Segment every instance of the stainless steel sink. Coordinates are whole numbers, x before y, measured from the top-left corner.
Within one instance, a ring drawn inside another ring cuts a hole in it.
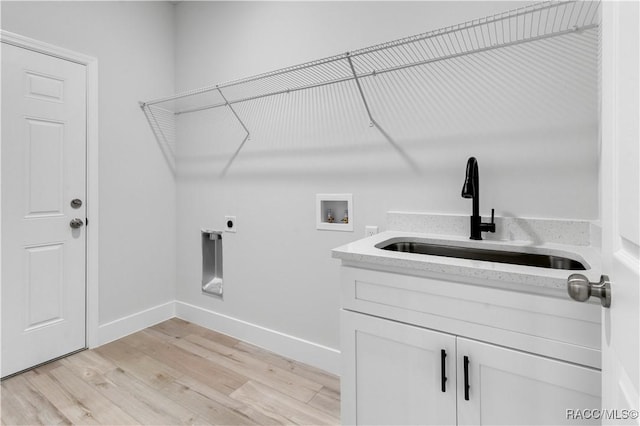
[[[478,260],[485,261],[529,266],[553,269],[574,270],[586,270],[587,268],[579,261],[565,257],[555,255],[496,250],[480,248],[435,244],[422,242],[404,241],[386,241],[375,246],[384,250],[400,252]]]

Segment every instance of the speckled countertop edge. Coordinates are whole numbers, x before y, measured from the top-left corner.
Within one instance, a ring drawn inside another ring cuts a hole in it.
[[[466,237],[399,231],[388,231],[347,244],[332,250],[332,256],[350,264],[356,264],[366,268],[374,266],[378,269],[391,268],[395,270],[404,269],[407,273],[416,272],[438,275],[449,275],[453,280],[457,277],[470,279],[474,281],[503,282],[524,290],[534,292],[538,289],[565,291],[567,277],[573,273],[579,272],[594,282],[599,281],[601,269],[599,251],[591,246],[545,243],[536,244],[526,241],[472,241]],[[545,252],[559,255],[586,262],[589,266],[589,270],[581,271],[559,270],[464,259],[388,251],[374,247],[378,244],[394,238],[401,238],[405,240],[428,240],[429,243],[467,246],[499,250],[512,250],[519,251],[525,249],[529,252]]]

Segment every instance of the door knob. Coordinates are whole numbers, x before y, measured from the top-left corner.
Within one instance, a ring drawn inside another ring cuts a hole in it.
[[[607,275],[601,275],[600,283],[593,283],[589,282],[588,278],[581,274],[571,274],[567,280],[567,290],[570,297],[577,301],[583,302],[588,300],[592,296],[601,298],[602,307],[609,308],[611,304],[611,284]]]
[[[70,221],[70,227],[74,229],[76,229],[81,227],[84,225],[84,221],[82,219],[78,218],[75,218]]]

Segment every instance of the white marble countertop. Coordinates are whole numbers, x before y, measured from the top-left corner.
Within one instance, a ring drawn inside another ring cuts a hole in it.
[[[414,275],[421,275],[450,280],[560,297],[568,297],[566,291],[567,277],[573,273],[580,273],[588,277],[590,281],[596,282],[600,280],[601,266],[599,250],[591,246],[550,243],[534,243],[522,240],[506,241],[485,240],[479,241],[469,240],[468,237],[398,231],[388,231],[344,245],[332,250],[333,257],[342,260],[343,265],[360,267]],[[377,244],[400,237],[403,241],[427,240],[428,243],[469,247],[551,254],[566,257],[583,263],[588,269],[583,271],[562,270],[438,256],[391,251],[376,248]]]

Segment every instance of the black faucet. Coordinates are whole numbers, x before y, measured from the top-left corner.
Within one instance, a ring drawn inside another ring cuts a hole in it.
[[[470,239],[477,240],[482,240],[481,232],[495,232],[494,213],[494,209],[491,210],[491,223],[483,223],[480,215],[479,214],[479,181],[478,164],[475,157],[470,157],[467,162],[465,179],[461,195],[464,198],[472,198],[472,215],[470,218]]]

